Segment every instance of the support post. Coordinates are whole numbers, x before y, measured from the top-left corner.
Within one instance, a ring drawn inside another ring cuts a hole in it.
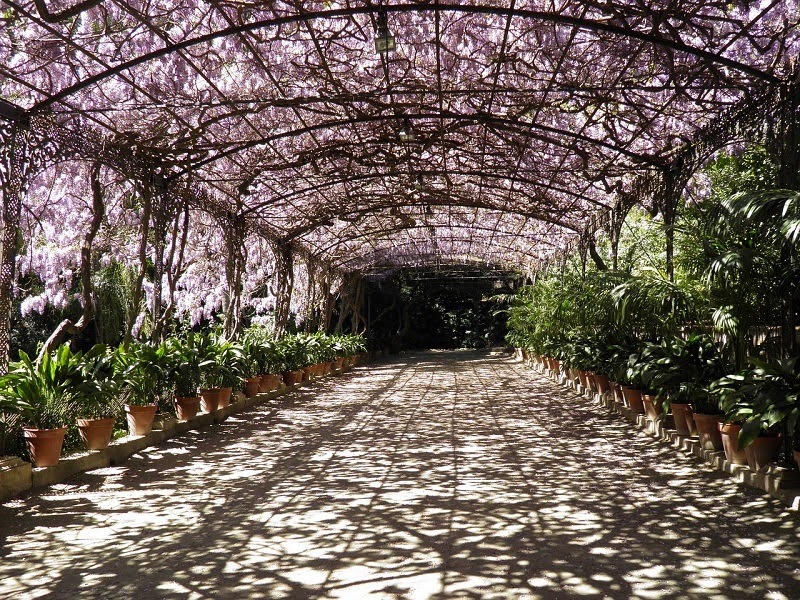
[[[226,339],[233,339],[241,329],[241,298],[243,289],[242,280],[247,258],[245,239],[247,232],[247,226],[245,220],[238,215],[231,218],[226,218],[222,224],[227,253],[225,267],[226,279],[228,287],[227,294],[227,302],[224,329]]]
[[[0,257],[0,373],[6,373],[9,361],[13,292],[16,275],[16,259],[19,248],[20,235],[19,230],[23,195],[28,182],[28,172],[26,168],[26,156],[29,151],[28,141],[24,125],[17,122],[0,123],[0,187],[2,191],[2,229]]]
[[[619,245],[622,227],[624,223],[631,205],[630,201],[619,196],[614,206],[610,212],[608,221],[606,225],[606,232],[609,236],[611,251],[612,270],[617,271],[619,268],[618,255],[619,257]]]
[[[331,292],[331,274],[330,269],[326,268],[323,275],[323,279],[321,287],[321,294],[320,317],[318,325],[318,331],[327,333],[330,327],[333,307],[333,300]]]
[[[778,188],[796,191],[800,189],[800,66],[795,66],[791,78],[780,89],[780,104],[778,108],[778,121],[772,131],[772,135],[768,141],[767,147],[778,167],[776,184]],[[782,343],[784,356],[795,356],[797,348],[797,338],[796,334],[797,322],[795,311],[798,288],[797,282],[792,281],[782,299]],[[786,273],[791,270],[794,258],[791,245],[785,241],[781,253],[781,260]]]
[[[276,302],[274,328],[276,336],[281,337],[285,332],[290,312],[291,298],[293,290],[294,279],[293,268],[293,257],[292,248],[290,243],[280,243],[275,248],[277,281]]]
[[[167,191],[163,184],[163,178],[159,176],[157,180],[154,174],[152,189],[152,222],[155,271],[153,281],[153,289],[151,311],[153,326],[152,339],[157,342],[162,328],[158,325],[162,322],[163,288],[163,281],[165,269],[164,259],[166,240],[166,227],[168,219],[168,204]]]
[[[683,188],[687,179],[687,175],[684,171],[684,162],[680,157],[663,171],[663,185],[661,191],[661,196],[657,202],[662,213],[665,238],[665,269],[669,282],[674,282],[674,236],[677,213]]]
[[[137,187],[142,197],[142,208],[140,220],[140,236],[138,253],[139,263],[139,272],[135,281],[132,299],[132,309],[126,327],[124,342],[124,347],[128,348],[133,338],[133,329],[142,307],[143,285],[148,266],[147,261],[147,244],[149,235],[152,201],[152,189],[149,181],[144,181]]]

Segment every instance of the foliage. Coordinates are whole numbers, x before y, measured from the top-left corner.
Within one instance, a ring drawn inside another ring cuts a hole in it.
[[[8,374],[0,376],[0,391],[5,399],[4,403],[23,408],[23,413],[26,423],[41,429],[56,428],[71,425],[79,406],[78,401],[79,396],[90,397],[99,397],[99,389],[103,385],[85,378],[85,366],[84,357],[81,352],[73,353],[68,345],[64,344],[49,354],[45,354],[39,362],[32,361],[26,353],[21,352],[19,361],[10,365]],[[96,346],[87,355],[87,362],[91,363],[97,355],[106,351],[104,346]]]
[[[134,344],[127,349],[123,346],[118,347],[115,352],[115,367],[123,382],[121,393],[123,401],[132,405],[142,405],[155,403],[162,407],[171,405],[172,388],[169,376],[172,364],[167,343],[156,346],[152,344]]]
[[[280,351],[280,345],[274,337],[271,331],[264,327],[258,326],[252,326],[244,331],[242,337],[242,342],[245,354],[251,358],[255,364],[255,371],[259,374],[272,374],[281,372],[282,369],[283,357]]]
[[[81,392],[76,396],[76,404],[79,416],[83,418],[118,418],[122,412],[122,403],[120,399],[120,389],[123,381],[115,367],[115,354],[104,345],[97,345],[84,355],[80,365],[82,384]]]
[[[796,358],[768,362],[753,359],[753,366],[720,379],[714,383],[713,389],[720,397],[727,421],[743,424],[739,436],[739,446],[744,448],[760,435],[776,434],[782,427],[785,433],[796,433],[800,411],[800,361]]]
[[[168,367],[167,380],[174,390],[175,396],[186,397],[196,396],[201,383],[202,374],[205,369],[216,374],[215,363],[213,356],[214,348],[212,339],[207,335],[202,335],[190,332],[182,336],[176,336],[168,339],[165,343],[166,350],[165,355]]]
[[[709,395],[708,387],[710,383],[721,376],[726,369],[717,347],[709,336],[692,335],[687,338],[675,337],[666,338],[658,344],[646,344],[639,356],[641,364],[641,378],[643,387],[665,399],[665,407],[671,402],[686,404],[693,404],[696,412],[704,414],[715,414],[720,411],[715,398]]]
[[[657,341],[676,334],[680,328],[688,324],[696,324],[700,321],[704,306],[703,290],[695,286],[689,280],[677,279],[671,282],[662,271],[651,269],[644,269],[641,275],[631,276],[614,288],[611,293],[616,311],[617,322],[626,332],[640,340]]]

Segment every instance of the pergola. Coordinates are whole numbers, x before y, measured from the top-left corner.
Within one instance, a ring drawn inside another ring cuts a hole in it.
[[[469,0],[402,2],[313,2],[57,0],[2,0],[0,19],[0,124],[4,231],[0,283],[0,345],[6,349],[22,208],[33,178],[59,162],[75,160],[111,168],[134,184],[142,198],[140,255],[156,266],[150,309],[156,322],[174,291],[175,245],[169,235],[179,231],[190,246],[195,238],[187,214],[202,211],[222,224],[228,259],[222,269],[231,291],[225,309],[235,323],[247,257],[245,239],[254,234],[272,247],[278,327],[288,316],[296,257],[311,265],[310,298],[329,298],[332,282],[402,265],[429,266],[474,261],[526,272],[568,251],[592,249],[594,232],[605,228],[614,243],[625,213],[638,202],[662,213],[668,238],[668,272],[671,268],[671,227],[680,193],[696,169],[718,149],[747,139],[766,144],[780,166],[781,186],[798,188],[798,68],[800,10],[795,0]]]

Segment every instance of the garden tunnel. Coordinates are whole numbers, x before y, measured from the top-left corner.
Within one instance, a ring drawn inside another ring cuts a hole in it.
[[[132,273],[134,315],[127,330],[146,318],[155,337],[173,317],[196,322],[217,315],[234,334],[244,313],[268,316],[280,332],[291,315],[316,315],[321,328],[329,327],[335,298],[343,311],[347,295],[365,278],[408,266],[446,273],[455,264],[527,275],[577,252],[594,258],[594,235],[604,231],[614,244],[627,211],[638,204],[661,216],[667,241],[665,270],[672,273],[672,228],[681,193],[699,167],[721,148],[746,141],[764,144],[778,165],[779,187],[798,190],[799,17],[795,1],[672,0],[387,2],[270,2],[3,0],[0,16],[0,182],[4,204],[0,278],[0,343],[3,365],[8,361],[11,312],[15,293],[28,313],[80,297],[85,316],[92,301],[92,269],[120,262]]]

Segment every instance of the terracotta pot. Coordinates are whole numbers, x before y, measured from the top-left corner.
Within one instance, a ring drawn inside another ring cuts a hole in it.
[[[46,467],[54,465],[58,463],[62,450],[64,437],[66,433],[66,427],[51,429],[46,429],[28,428],[23,428],[25,441],[30,455],[31,463],[36,467]]]
[[[200,396],[194,396],[192,397],[176,397],[175,400],[176,415],[179,420],[186,421],[192,420],[197,416],[200,406],[201,399]]]
[[[279,389],[282,381],[282,376],[278,374],[273,374],[269,375],[270,378],[269,391],[274,391]]]
[[[331,362],[327,361],[329,362],[326,362],[322,363],[322,375],[325,376],[329,375],[331,372]]]
[[[110,442],[116,418],[85,419],[77,418],[77,425],[79,432],[85,446],[87,450],[101,450],[107,448]]]
[[[741,429],[740,425],[733,423],[726,423],[720,422],[718,425],[727,462],[734,464],[741,465],[748,464],[745,450],[738,448],[738,436]]]
[[[528,360],[529,356],[529,351],[523,348],[524,349],[521,349],[522,359],[523,361]]]
[[[220,394],[219,407],[224,408],[230,406],[232,397],[232,387],[224,387],[220,389]],[[257,387],[260,381],[260,380],[256,383]]]
[[[586,371],[578,369],[577,372],[578,379],[580,384],[584,389],[588,389],[589,385]]]
[[[793,450],[793,456],[798,466],[798,469],[800,469],[800,451],[796,450]]]
[[[201,408],[205,413],[211,413],[219,409],[219,405],[221,390],[220,388],[200,388]]]
[[[586,371],[585,373],[587,386],[586,384],[585,388],[591,392],[595,392],[597,390],[597,386],[595,380],[595,375],[593,371]]]
[[[709,415],[693,413],[693,418],[702,449],[717,451],[723,450],[722,440],[718,424],[720,421],[720,415]]]
[[[758,437],[748,446],[744,450],[746,455],[747,463],[751,471],[757,472],[771,463],[777,460],[782,441],[782,435],[768,437]]]
[[[561,361],[553,359],[553,363],[554,371],[555,375],[560,376],[561,372]]]
[[[139,436],[148,434],[151,432],[157,408],[155,404],[142,406],[128,405],[124,405],[128,427],[129,435]]]
[[[244,387],[243,391],[246,397],[250,398],[255,396],[258,393],[260,384],[260,378],[256,377],[251,378],[246,378],[244,383]],[[228,396],[228,405],[229,401],[230,396]]]
[[[302,381],[307,381],[311,379],[313,375],[314,370],[314,366],[307,366],[302,369]]]
[[[642,394],[642,401],[644,408],[645,415],[652,421],[656,421],[663,418],[663,399],[654,395]]]
[[[622,387],[616,382],[610,382],[610,386],[613,393],[614,401],[619,404],[624,404],[624,400],[622,392]]]
[[[594,373],[594,380],[599,394],[603,395],[610,391],[610,382],[607,376],[600,374]]]
[[[288,371],[284,372],[283,376],[284,378],[284,383],[288,386],[299,384],[302,380],[304,371],[302,370]]]
[[[342,357],[338,357],[333,361],[332,368],[335,370],[341,370],[343,367],[343,359]]]
[[[644,414],[644,406],[641,391],[637,389],[621,386],[622,395],[626,406],[635,413]]]
[[[690,404],[672,403],[670,404],[675,424],[676,431],[679,435],[686,436],[696,435],[696,431],[693,418],[692,417],[692,408]]]
[[[259,380],[259,384],[258,393],[266,393],[270,391],[271,375],[265,374],[258,375]]]

